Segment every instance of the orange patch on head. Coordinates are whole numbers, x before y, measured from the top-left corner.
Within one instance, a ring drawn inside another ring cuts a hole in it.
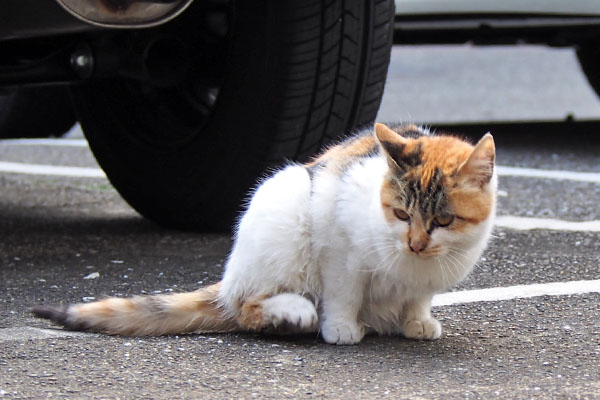
[[[423,162],[418,173],[419,173],[422,187],[427,187],[429,183],[438,170],[446,177],[451,176],[456,173],[461,164],[467,159],[473,150],[473,146],[457,138],[449,136],[434,136],[432,137],[424,137],[417,140],[421,145],[421,157]]]
[[[450,191],[449,196],[450,205],[458,216],[462,219],[472,223],[479,223],[488,218],[491,212],[494,200],[491,193],[479,190],[477,191],[467,187],[466,189],[458,187]]]

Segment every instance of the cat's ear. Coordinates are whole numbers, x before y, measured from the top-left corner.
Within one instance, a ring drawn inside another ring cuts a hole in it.
[[[408,140],[396,132],[385,125],[380,123],[375,123],[375,135],[378,142],[386,157],[389,166],[394,169],[401,170],[400,165],[404,164],[401,161],[404,150],[408,142]]]
[[[460,166],[457,174],[459,181],[475,185],[481,187],[489,183],[493,175],[495,160],[495,147],[493,138],[490,133],[486,133],[479,141],[466,161]]]

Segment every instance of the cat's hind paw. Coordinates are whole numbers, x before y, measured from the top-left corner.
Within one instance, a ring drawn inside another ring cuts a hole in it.
[[[434,340],[440,338],[442,330],[441,325],[438,320],[431,318],[423,321],[417,320],[410,320],[405,322],[403,326],[402,331],[403,335],[407,338],[414,339],[419,339]]]
[[[271,330],[280,333],[293,333],[316,332],[318,328],[318,316],[314,304],[301,295],[289,293],[283,293],[264,300],[262,304],[263,310],[263,325],[267,326],[271,326]]]
[[[361,341],[365,334],[365,330],[364,327],[355,322],[348,321],[336,322],[338,321],[332,322],[325,320],[321,327],[321,334],[323,338],[327,343],[341,345],[350,345],[355,344]]]

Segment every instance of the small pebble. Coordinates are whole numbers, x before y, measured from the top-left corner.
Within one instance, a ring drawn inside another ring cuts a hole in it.
[[[96,279],[100,277],[100,276],[99,272],[93,272],[84,277],[83,279],[89,280],[90,279]]]

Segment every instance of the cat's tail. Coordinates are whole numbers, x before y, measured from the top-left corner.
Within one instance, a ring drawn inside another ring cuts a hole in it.
[[[140,336],[174,334],[198,332],[222,332],[235,330],[239,327],[234,318],[228,317],[217,301],[220,283],[191,292],[164,295],[142,296],[137,296],[130,298],[108,298],[96,302],[75,304],[64,306],[34,306],[31,311],[35,316],[51,320],[69,329],[132,336]]]

